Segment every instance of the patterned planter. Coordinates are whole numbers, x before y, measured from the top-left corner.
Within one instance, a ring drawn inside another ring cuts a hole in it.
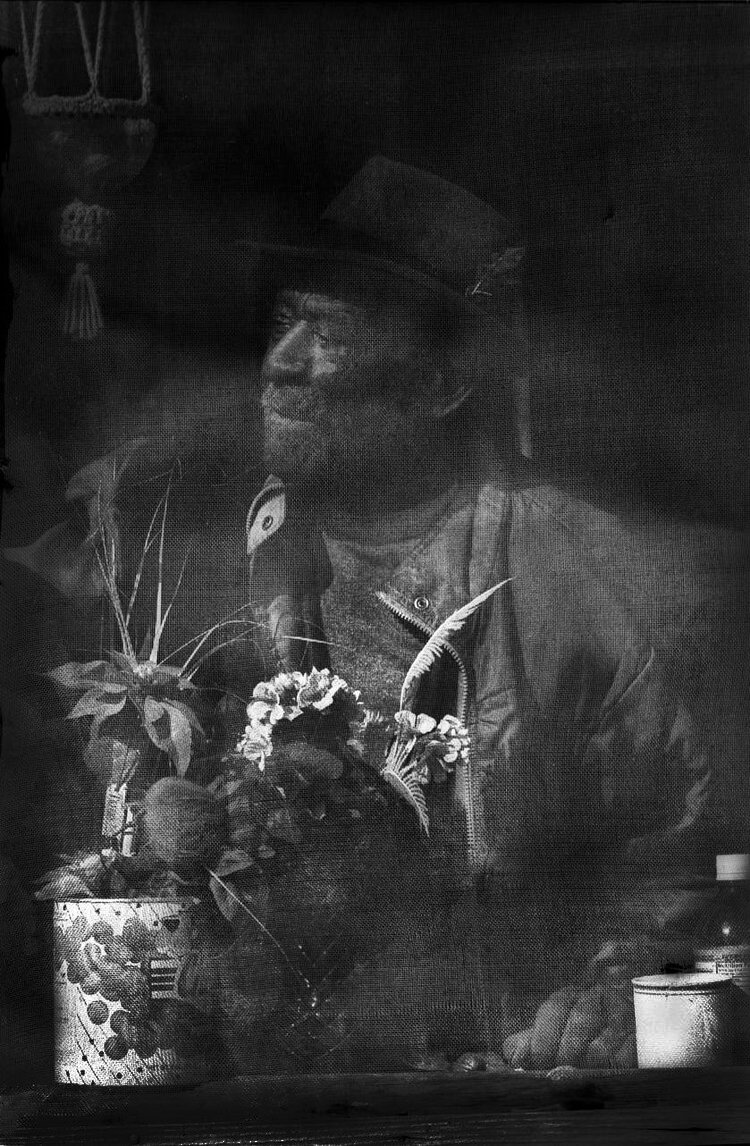
[[[84,1085],[128,1086],[194,1083],[215,1076],[221,1069],[221,1052],[207,1010],[185,990],[183,968],[193,953],[193,930],[190,913],[195,901],[80,900],[54,903],[55,1079],[60,1082]]]

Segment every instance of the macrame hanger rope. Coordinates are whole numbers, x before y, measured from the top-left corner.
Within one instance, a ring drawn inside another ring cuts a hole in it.
[[[90,94],[99,97],[99,80],[106,14],[108,6],[108,0],[101,0],[99,7],[99,15],[97,29],[97,37],[94,55],[92,59],[91,47],[84,17],[82,4],[79,0],[75,0],[75,8],[78,21],[82,48],[90,85]]]
[[[72,0],[77,19],[82,50],[89,83],[89,91],[75,96],[56,95],[39,98],[36,89],[46,0],[36,0],[33,24],[33,38],[29,33],[30,20],[26,0],[18,0],[24,63],[27,84],[26,103],[28,111],[33,114],[45,114],[74,113],[80,109],[103,113],[119,108],[133,106],[145,106],[151,99],[151,79],[148,40],[150,13],[149,0],[133,0],[131,5],[140,84],[140,97],[136,100],[103,97],[100,90],[102,59],[110,0],[100,0],[97,25],[96,41],[93,51],[81,0]]]
[[[148,39],[150,6],[148,0],[146,0],[141,4],[140,0],[133,0],[132,7],[138,59],[139,72],[141,83],[141,102],[148,103],[151,97],[151,85],[150,64],[147,46]]]
[[[34,15],[33,41],[30,46],[29,41],[26,7],[24,0],[19,0],[19,6],[24,62],[28,94],[34,96],[36,92],[36,87],[41,39],[41,32],[45,0],[37,0]]]

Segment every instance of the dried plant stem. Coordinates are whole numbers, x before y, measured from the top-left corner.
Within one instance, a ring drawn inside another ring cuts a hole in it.
[[[207,629],[200,637],[196,646],[183,664],[181,671],[184,674],[190,664],[197,655],[199,651],[213,634],[221,628],[230,623],[235,623],[248,624],[247,617],[233,622],[232,619],[245,609],[248,608],[250,603],[246,603],[232,613],[226,618]],[[170,656],[173,656],[187,646],[185,644],[173,652]],[[254,625],[255,621],[250,623]]]
[[[161,509],[163,499],[161,499],[157,505],[148,528],[145,540],[144,542],[129,601],[125,619],[128,626],[130,621],[132,612],[140,585],[147,555],[155,539],[152,535],[156,520]]]
[[[191,680],[198,671],[203,663],[222,649],[243,640],[253,631],[254,625],[239,634],[222,642],[200,658],[187,675],[187,679]]]
[[[166,521],[171,482],[171,476],[163,502],[163,508],[160,535],[158,559],[158,575],[156,599],[155,628],[151,651],[148,660],[154,664],[158,663],[158,653],[160,641],[166,619],[162,614],[163,586],[164,546],[165,541]]]

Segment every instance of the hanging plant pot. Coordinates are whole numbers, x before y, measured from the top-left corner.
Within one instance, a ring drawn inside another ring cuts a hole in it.
[[[136,0],[130,6],[130,23],[112,19],[124,14],[125,5],[113,6],[102,0],[97,4],[95,27],[82,3],[46,5],[40,0],[28,7],[22,0],[17,4],[27,89],[21,101],[20,133],[35,171],[36,184],[63,200],[56,240],[74,264],[63,303],[62,328],[73,341],[95,339],[103,324],[92,264],[104,251],[118,193],[138,176],[152,152],[156,131],[151,105],[148,42],[149,5]],[[59,34],[77,30],[88,85],[73,94],[43,94],[42,60]],[[109,93],[102,66],[106,57],[125,47],[129,30],[134,50],[132,81],[137,78],[138,94],[126,85],[125,94]]]
[[[191,993],[195,978],[185,973],[195,959],[200,938],[194,926],[195,900],[89,900],[54,902],[55,1079],[59,1082],[80,1085],[130,1086],[191,1084],[219,1076],[225,1070],[225,1057],[211,1012],[211,1001]]]

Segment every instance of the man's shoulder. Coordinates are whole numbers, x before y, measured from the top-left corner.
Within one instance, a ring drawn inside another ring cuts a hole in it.
[[[555,475],[523,459],[512,470],[488,470],[477,494],[474,536],[475,550],[491,538],[494,545],[501,527],[510,553],[511,572],[524,576],[527,567],[545,570],[548,577],[564,576],[566,580],[606,582],[623,597],[646,597],[708,603],[710,607],[739,608],[750,573],[750,547],[746,533],[703,521],[687,519],[652,504],[637,490],[605,488],[574,476]]]

